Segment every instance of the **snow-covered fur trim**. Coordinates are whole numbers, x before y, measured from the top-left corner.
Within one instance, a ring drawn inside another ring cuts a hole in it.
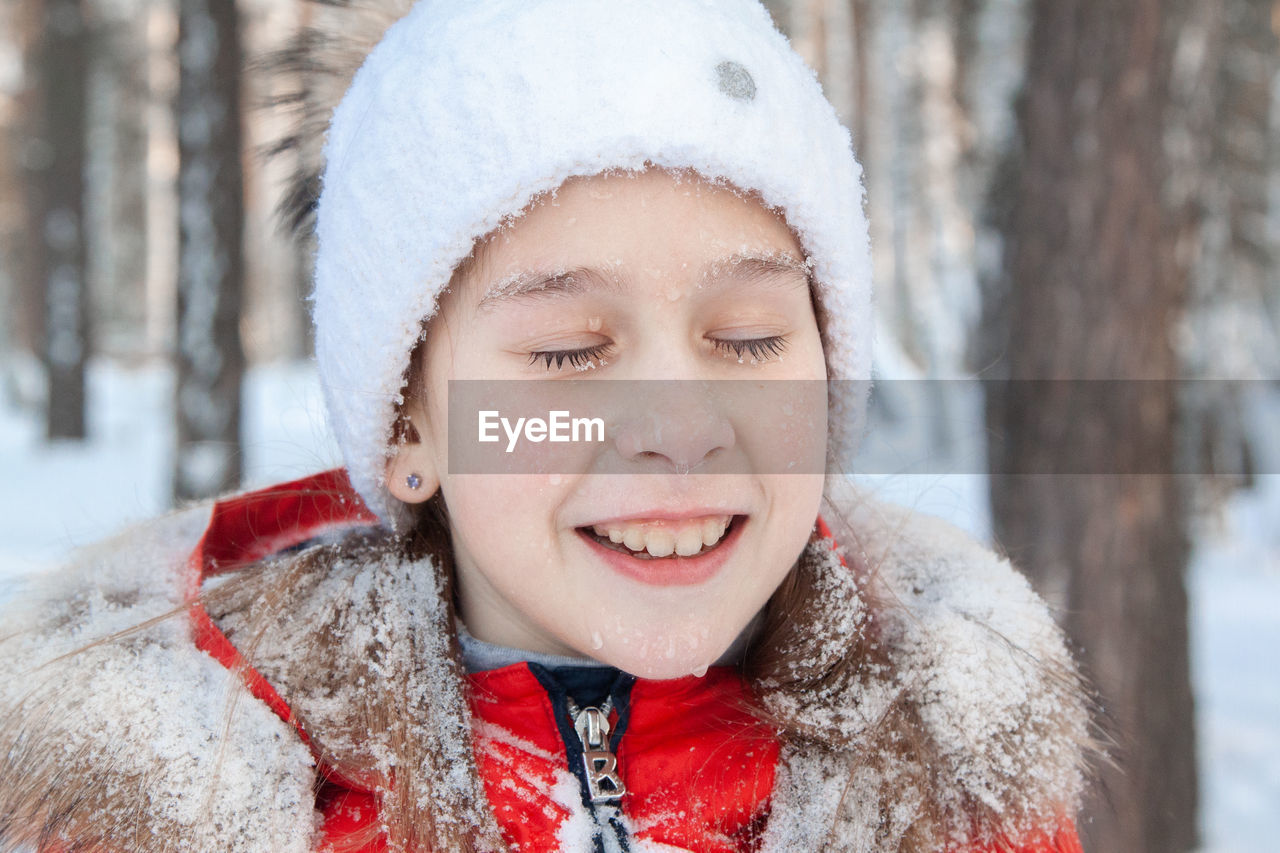
[[[338,769],[344,778],[387,796],[412,796],[430,819],[455,826],[460,835],[475,838],[479,850],[505,849],[476,768],[465,684],[441,577],[428,559],[406,559],[381,530],[362,542],[357,533],[298,559],[281,561],[235,587],[232,595],[208,603],[209,612],[230,641],[249,656],[255,668],[281,692],[327,766]],[[405,775],[403,792],[389,784],[393,768],[408,758],[415,760],[415,773]],[[394,708],[395,719],[378,719],[378,708]],[[285,618],[262,619],[262,605]],[[413,755],[402,752],[411,743]]]
[[[40,578],[6,605],[0,649],[0,850],[157,850],[310,853],[315,829],[313,758],[296,733],[269,709],[237,688],[237,678],[211,657],[196,649],[187,618],[161,618],[182,606],[188,575],[185,562],[210,518],[207,506],[157,520],[83,552],[67,568]],[[156,619],[142,631],[129,630]]]
[[[812,542],[802,560],[821,592],[799,635],[811,638],[795,659],[805,669],[849,662],[851,648],[873,631],[884,658],[852,661],[847,681],[803,698],[774,684],[758,685],[769,711],[815,733],[785,745],[763,850],[919,851],[1022,833],[1073,817],[1083,783],[1082,760],[1089,743],[1085,693],[1047,609],[1006,561],[943,522],[865,499],[853,510],[843,566],[829,540]],[[204,516],[190,512],[97,550],[43,583],[22,616],[3,619],[19,631],[0,648],[0,757],[0,850],[42,832],[105,826],[102,842],[144,839],[120,849],[307,851],[313,838],[311,757],[291,728],[243,691],[230,726],[224,724],[230,675],[193,647],[185,619],[169,620],[116,640],[110,635],[179,605],[188,576],[185,559]],[[402,561],[394,544],[384,538],[319,576],[301,576],[271,608],[290,615],[252,637],[253,612],[290,563],[265,570],[261,585],[225,598],[214,617],[281,693],[335,766],[374,786],[386,768],[385,744],[355,738],[362,708],[377,706],[388,684],[405,697],[437,796],[435,815],[497,837],[466,737],[469,723],[440,586],[428,564]],[[59,657],[106,636],[89,650]]]
[[[833,667],[856,638],[872,637],[885,656],[852,669],[843,683],[809,695],[760,684],[760,695],[770,712],[813,733],[813,741],[786,747],[771,820],[764,850],[898,851],[961,849],[974,842],[1015,841],[1074,817],[1085,782],[1086,760],[1094,751],[1086,690],[1045,604],[1010,564],[947,522],[863,497],[846,507],[848,526],[837,551],[825,544],[810,545],[807,555],[824,607],[813,609],[811,624],[795,634],[806,643],[792,655],[798,670]]]
[[[781,212],[799,237],[816,281],[829,379],[844,380],[833,403],[833,455],[842,453],[859,433],[871,362],[871,265],[861,175],[849,138],[815,78],[756,0],[419,0],[373,49],[334,114],[324,152],[326,164],[317,212],[314,311],[316,350],[329,418],[354,486],[371,510],[392,526],[405,520],[403,507],[384,489],[384,468],[410,355],[456,267],[471,253],[475,242],[572,177],[654,166],[695,172],[758,195]]]

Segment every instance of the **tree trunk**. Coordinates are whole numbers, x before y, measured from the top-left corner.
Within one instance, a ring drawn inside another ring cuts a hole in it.
[[[1199,231],[1191,300],[1192,314],[1185,330],[1184,363],[1191,377],[1252,379],[1280,373],[1280,289],[1276,285],[1275,240],[1269,218],[1273,204],[1271,182],[1280,148],[1274,135],[1273,90],[1280,68],[1280,43],[1271,17],[1280,11],[1274,0],[1204,0],[1197,6],[1201,69],[1181,85],[1190,104],[1181,148],[1210,162],[1196,194],[1206,226]],[[1253,476],[1250,425],[1240,384],[1202,383],[1213,392],[1198,395],[1191,412],[1192,427],[1182,445],[1206,477],[1201,486],[1202,507],[1219,512],[1221,501],[1235,488],[1251,486]]]
[[[240,415],[244,359],[239,330],[242,298],[243,258],[243,212],[240,91],[241,59],[236,5],[226,0],[180,0],[178,126],[180,161],[179,188],[180,222],[177,347],[178,377],[176,398],[177,448],[174,487],[176,500],[206,496],[238,486],[241,476]]]
[[[112,355],[145,353],[146,337],[138,332],[146,322],[147,208],[147,108],[150,95],[146,64],[146,28],[142,24],[147,4],[144,0],[98,0],[92,4],[96,18],[87,109],[90,125],[88,163],[88,261],[91,302],[99,351]]]
[[[306,84],[316,85],[315,74],[287,75],[269,62],[250,62],[242,85],[246,123],[245,150],[257,155],[245,157],[246,265],[243,335],[246,354],[251,362],[306,358],[310,351],[308,297],[313,240],[288,237],[277,209],[281,187],[287,186],[299,167],[296,148],[263,156],[273,145],[297,132],[298,113],[284,105]],[[241,0],[241,43],[247,56],[271,57],[293,42],[312,12],[313,2],[282,3],[277,0]]]
[[[1094,679],[1115,736],[1119,769],[1101,768],[1102,785],[1081,825],[1088,850],[1172,853],[1195,847],[1197,795],[1184,576],[1188,553],[1184,492],[1173,471],[1178,414],[1176,393],[1179,359],[1170,341],[1188,292],[1187,261],[1180,245],[1192,223],[1185,203],[1171,201],[1166,191],[1171,170],[1163,142],[1170,117],[1172,59],[1187,0],[1112,2],[1108,0],[1035,0],[1026,83],[1019,116],[1020,144],[999,206],[1003,211],[1007,386],[994,389],[988,400],[992,501],[996,533],[1003,546],[1058,608],[1088,675]],[[1111,384],[1113,397],[1093,392],[1083,404],[1074,382],[1024,382],[1029,379],[1159,380]],[[1138,432],[1118,425],[1119,409],[1143,413]],[[1047,469],[1113,471],[1103,475],[1034,475]]]
[[[31,276],[27,269],[29,217],[27,183],[23,170],[23,150],[30,122],[29,73],[31,33],[36,27],[31,11],[10,3],[0,6],[0,50],[19,60],[7,68],[0,66],[0,255],[6,259],[0,270],[0,354],[24,348],[33,355],[40,349],[36,342],[42,337],[37,330],[41,320],[31,312],[30,304],[39,301],[29,298]],[[4,371],[0,368],[0,382],[4,382]]]
[[[85,366],[88,347],[84,182],[88,38],[81,0],[44,0],[40,45],[37,60],[40,113],[36,132],[27,145],[26,157],[30,175],[33,244],[31,248],[33,277],[42,291],[44,307],[43,355],[48,381],[46,432],[49,438],[83,439],[85,435]]]

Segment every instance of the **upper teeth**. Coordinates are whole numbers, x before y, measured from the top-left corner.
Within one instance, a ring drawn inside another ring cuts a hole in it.
[[[593,530],[597,535],[609,538],[611,542],[623,544],[632,551],[647,551],[652,557],[666,557],[674,553],[680,556],[693,556],[704,546],[711,547],[721,539],[733,516],[712,516],[675,522],[659,521],[611,523],[593,525]]]

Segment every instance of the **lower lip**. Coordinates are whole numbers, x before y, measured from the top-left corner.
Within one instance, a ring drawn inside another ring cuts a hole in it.
[[[746,517],[736,517],[729,532],[714,549],[700,555],[689,557],[676,556],[658,559],[642,559],[605,547],[584,531],[576,531],[599,558],[615,571],[624,576],[648,585],[664,587],[696,585],[709,579],[717,573],[733,553],[747,523]]]

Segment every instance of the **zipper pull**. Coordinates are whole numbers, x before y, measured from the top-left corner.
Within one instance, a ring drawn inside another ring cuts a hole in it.
[[[590,799],[594,804],[619,800],[626,792],[625,786],[617,772],[617,761],[608,744],[609,725],[607,711],[597,707],[588,707],[574,714],[574,726],[583,746],[583,758]]]

